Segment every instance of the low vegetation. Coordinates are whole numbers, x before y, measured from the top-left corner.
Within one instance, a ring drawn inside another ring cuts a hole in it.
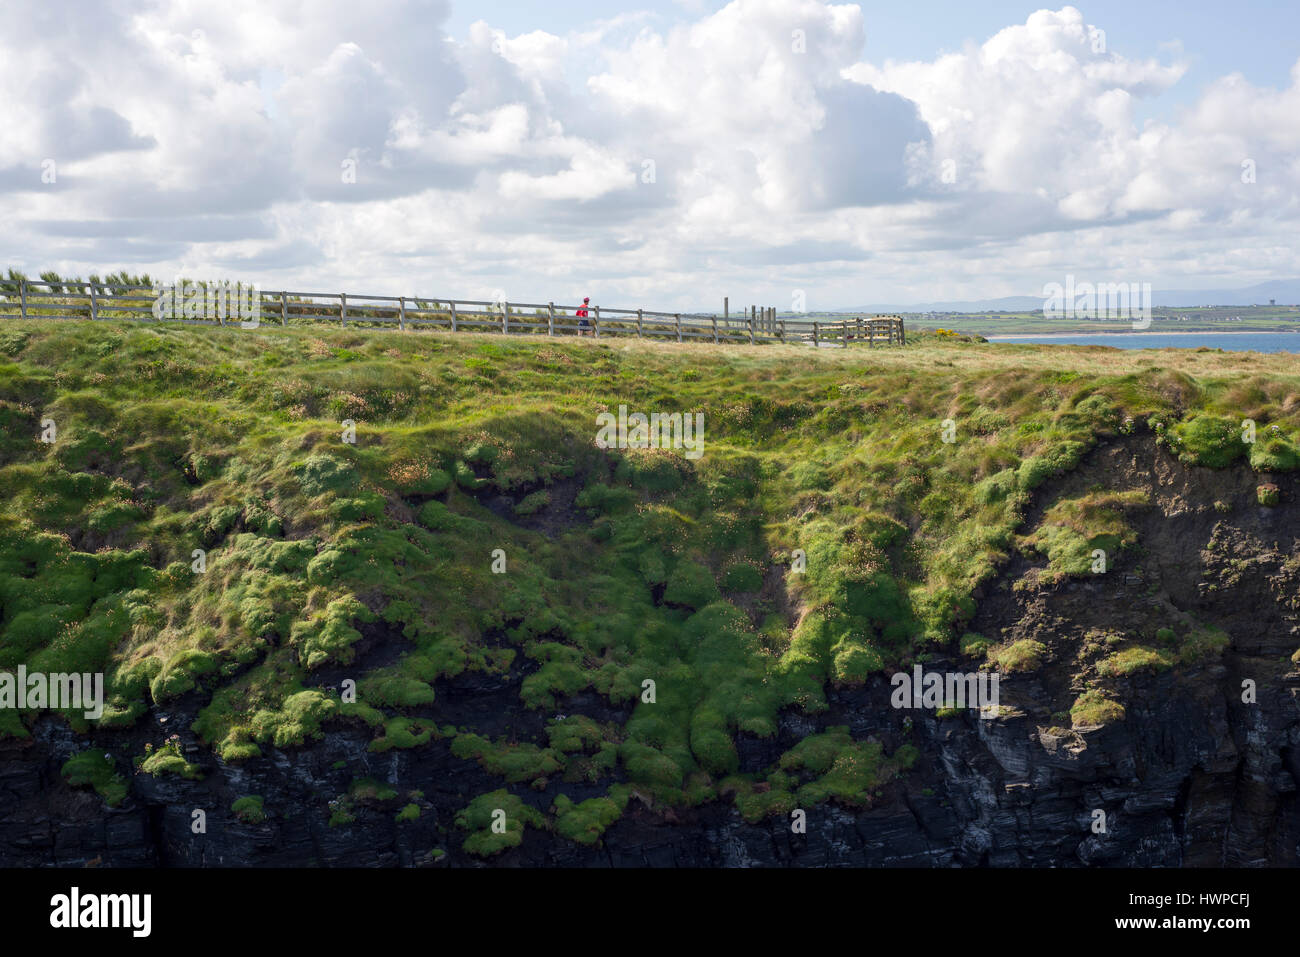
[[[1133,543],[1129,520],[1145,499],[1099,489],[1052,503],[1034,529],[1022,528],[1037,491],[1068,474],[1098,442],[1136,433],[1196,465],[1294,469],[1300,381],[1284,358],[1191,353],[1164,357],[1090,349],[1036,351],[936,338],[903,351],[759,349],[299,328],[255,331],[100,322],[0,323],[0,668],[106,673],[108,700],[99,727],[133,728],[152,707],[195,701],[194,733],[207,750],[192,764],[174,739],[135,757],[141,773],[197,779],[204,763],[260,761],[346,728],[367,736],[372,752],[442,746],[502,784],[472,801],[457,819],[466,851],[493,856],[542,828],[591,844],[636,800],[660,808],[730,800],[751,820],[826,801],[866,807],[919,757],[836,727],[806,738],[765,769],[741,769],[737,736],[773,737],[782,711],[825,712],[829,688],[850,688],[940,650],[1010,673],[1040,667],[1049,650],[1035,639],[999,644],[970,631],[977,591],[1020,549],[1063,578],[1085,572],[1097,548],[1115,554]],[[435,722],[444,683],[470,673],[518,682],[518,708],[545,716],[546,738],[526,741]],[[597,448],[595,415],[623,405],[637,412],[703,412],[705,455],[691,460],[676,450]],[[1179,666],[1219,647],[1212,633],[1172,647],[1119,648],[1098,667],[1107,677]],[[417,822],[420,806],[362,783],[320,808],[336,828],[377,802],[405,824]],[[90,750],[64,766],[70,783],[123,799],[113,762]],[[1121,720],[1123,705],[1089,691],[1070,710],[1075,726]],[[523,801],[557,780],[601,789],[596,797]],[[564,713],[577,695],[595,696],[625,721]],[[1264,451],[1232,445],[1241,418],[1255,421]],[[8,712],[0,734],[27,735],[36,714]],[[232,809],[244,821],[262,813],[249,796]],[[62,716],[80,733],[94,725],[73,709]]]
[[[111,807],[119,806],[127,798],[128,788],[125,778],[118,772],[111,754],[91,749],[74,755],[62,766],[62,775],[72,787],[90,787]]]

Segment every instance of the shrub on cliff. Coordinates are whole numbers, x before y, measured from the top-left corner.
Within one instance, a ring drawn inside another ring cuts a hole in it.
[[[1216,468],[1227,467],[1246,455],[1249,446],[1243,440],[1241,422],[1203,412],[1178,423],[1168,430],[1167,442],[1171,450],[1185,463]]]
[[[665,602],[695,609],[702,608],[719,598],[719,592],[711,571],[700,563],[684,559],[676,565],[668,577],[664,598]]]
[[[1107,657],[1097,664],[1098,673],[1106,676],[1115,677],[1126,676],[1142,672],[1153,672],[1168,669],[1172,664],[1170,656],[1166,653],[1142,646],[1134,646],[1123,650]]]
[[[1250,447],[1249,457],[1252,468],[1261,472],[1285,472],[1300,469],[1300,451],[1289,440],[1265,430]]]
[[[116,765],[109,753],[93,749],[75,754],[62,765],[61,773],[72,787],[92,787],[110,807],[117,807],[125,800],[129,788],[124,777],[117,772]]]
[[[990,657],[997,665],[1000,671],[1011,673],[1032,671],[1040,667],[1047,650],[1043,643],[1032,639],[1022,639],[990,652]]]
[[[469,832],[462,846],[465,851],[478,857],[489,857],[521,844],[526,827],[544,828],[546,821],[540,812],[524,803],[521,799],[505,790],[501,789],[476,798],[455,817],[456,827]]]
[[[231,806],[231,810],[241,822],[251,824],[260,824],[267,820],[263,805],[263,797],[259,795],[249,795],[236,799]]]
[[[1096,690],[1089,690],[1077,698],[1070,712],[1073,727],[1101,726],[1125,719],[1125,711],[1123,706]]]

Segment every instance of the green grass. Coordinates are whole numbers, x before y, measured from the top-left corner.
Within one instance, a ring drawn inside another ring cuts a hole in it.
[[[1046,646],[1041,642],[1031,639],[1021,639],[1008,645],[990,650],[989,657],[997,665],[999,670],[1008,673],[1035,671],[1042,663],[1047,651]]]
[[[61,770],[65,779],[72,787],[92,787],[110,807],[119,806],[126,798],[128,791],[126,779],[116,770],[116,764],[108,753],[95,750],[87,750],[74,755],[65,762]]]
[[[457,827],[469,833],[462,845],[467,852],[482,857],[489,857],[521,844],[526,827],[542,828],[545,822],[542,814],[505,790],[498,790],[474,799],[455,819]]]
[[[1145,490],[1118,492],[1102,490],[1075,498],[1058,500],[1045,514],[1042,523],[1033,533],[1022,538],[1022,546],[1046,555],[1050,569],[1059,575],[1082,576],[1093,574],[1103,560],[1107,569],[1115,562],[1121,550],[1134,544],[1137,537],[1127,522],[1125,511],[1146,504],[1149,497]]]
[[[252,824],[260,824],[266,820],[266,814],[264,810],[262,795],[249,795],[235,800],[231,806],[231,810],[241,822]]]
[[[1088,690],[1077,699],[1071,709],[1070,715],[1074,727],[1102,726],[1122,720],[1126,714],[1123,706],[1096,690]]]
[[[909,745],[902,746],[890,759],[885,757],[882,745],[876,740],[854,741],[845,726],[831,728],[823,734],[808,736],[783,756],[780,762],[781,770],[797,777],[789,777],[789,787],[797,787],[795,798],[799,806],[811,806],[831,798],[852,806],[869,805],[879,788],[912,765],[917,758],[916,749]],[[768,811],[784,810],[787,802],[769,797],[765,803]]]
[[[1202,413],[1193,415],[1173,426],[1163,437],[1169,446],[1184,463],[1219,468],[1225,467],[1250,453],[1240,422],[1222,416]]]
[[[590,845],[596,843],[607,828],[622,815],[627,803],[627,789],[621,789],[615,798],[600,797],[588,799],[576,804],[562,794],[557,796],[553,804],[556,832],[578,843]]]
[[[159,748],[151,749],[146,745],[146,756],[139,760],[139,771],[156,777],[167,776],[175,776],[197,781],[203,777],[199,766],[186,760],[182,755],[178,741],[170,739]]]
[[[1133,646],[1109,656],[1097,663],[1097,669],[1100,674],[1109,677],[1127,676],[1143,672],[1152,672],[1165,670],[1172,666],[1172,660],[1167,653],[1142,646]]]
[[[1286,471],[1300,426],[1300,376],[1283,357],[1000,347],[932,339],[904,350],[763,348],[301,328],[229,330],[106,322],[0,323],[0,668],[106,672],[105,728],[132,728],[151,707],[192,696],[200,712],[192,730],[226,762],[309,745],[333,728],[362,729],[374,751],[425,747],[439,739],[512,789],[572,780],[604,788],[602,796],[513,817],[586,842],[626,807],[620,779],[658,807],[731,799],[747,816],[782,813],[791,800],[866,803],[910,763],[873,742],[834,739],[797,747],[755,776],[738,778],[737,733],[772,737],[783,709],[822,712],[831,686],[851,687],[937,650],[1016,671],[1047,661],[1037,642],[1000,646],[969,632],[976,594],[1019,547],[1041,551],[1058,572],[1075,575],[1094,546],[1126,547],[1131,500],[1101,490],[1055,503],[1038,529],[1022,528],[1029,507],[1099,442],[1150,429],[1199,464]],[[518,707],[546,714],[549,745],[435,726],[439,682],[467,673],[501,675],[524,669]],[[596,415],[624,404],[646,412],[703,412],[706,442],[702,459],[662,450],[605,450],[595,447]],[[609,727],[552,717],[581,691],[630,708],[627,723]],[[501,851],[523,832],[486,833],[475,804],[465,830],[475,853]],[[136,757],[149,773],[198,773],[171,748]],[[345,827],[365,805],[347,794],[320,812]],[[1223,423],[1257,422],[1257,444],[1236,451]],[[377,634],[397,652],[376,665],[358,653]],[[354,673],[358,699],[345,702],[329,673]],[[24,735],[36,715],[10,713],[0,734]],[[37,442],[43,416],[58,423],[57,442]],[[356,422],[356,443],[343,442],[343,418]],[[789,573],[796,549],[807,559],[803,574]]]
[[[1231,644],[1231,637],[1225,631],[1209,626],[1199,626],[1190,630],[1178,648],[1178,659],[1185,664],[1193,664],[1203,660],[1219,657]]]

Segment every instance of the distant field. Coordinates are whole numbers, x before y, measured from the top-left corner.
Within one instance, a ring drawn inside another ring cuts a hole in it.
[[[1100,334],[1131,331],[1131,321],[1122,319],[1098,320],[1045,318],[1040,311],[950,314],[928,313],[901,313],[910,331],[944,329],[968,335],[1009,335]],[[1277,306],[1273,307],[1231,307],[1153,308],[1149,332],[1217,332],[1240,331],[1269,332],[1300,331],[1300,306]],[[799,319],[834,321],[856,313],[828,313],[800,314]]]
[[[904,315],[909,325],[916,329],[947,329],[965,334],[992,335],[1069,333],[1074,334],[1124,332],[1133,328],[1128,320],[1047,319],[1039,312],[955,315]],[[1153,309],[1149,332],[1207,332],[1248,331],[1267,332],[1300,330],[1300,307],[1251,308],[1247,307],[1170,309]]]

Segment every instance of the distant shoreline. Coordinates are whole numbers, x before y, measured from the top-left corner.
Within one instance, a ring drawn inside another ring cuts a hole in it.
[[[1038,339],[1081,338],[1111,336],[1197,336],[1220,335],[1279,335],[1296,334],[1299,330],[1254,330],[1196,331],[1182,331],[1170,332],[1145,330],[1143,331],[1114,332],[1048,333],[1022,333],[991,335],[983,336],[990,341],[999,341],[1030,338]]]

